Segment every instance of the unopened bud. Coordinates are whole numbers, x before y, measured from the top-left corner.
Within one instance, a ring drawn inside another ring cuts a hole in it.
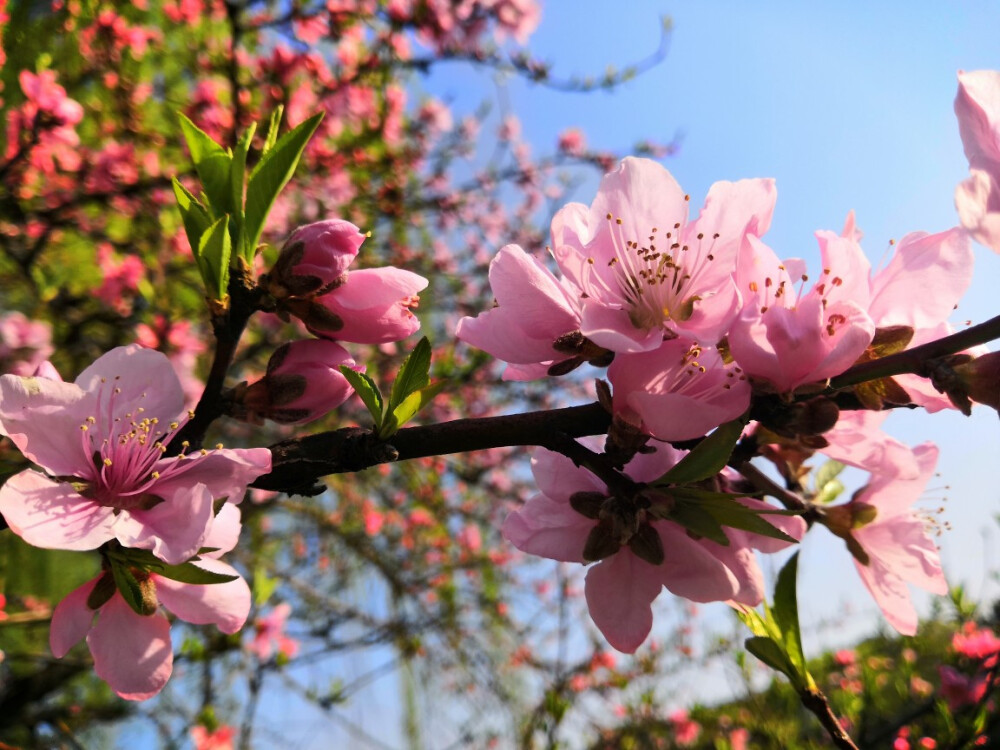
[[[270,358],[265,376],[239,393],[239,409],[235,415],[250,421],[265,418],[284,424],[298,424],[318,419],[345,402],[354,391],[338,368],[342,365],[361,371],[346,349],[333,342],[316,339],[291,342],[280,347]]]
[[[357,255],[360,247],[366,238],[353,223],[341,219],[331,219],[310,224],[297,228],[287,240],[267,280],[268,291],[278,299],[290,296],[312,296],[324,294],[344,282],[348,267]]]
[[[960,387],[966,397],[972,401],[989,406],[1000,411],[1000,352],[991,352],[957,365],[953,368],[956,379],[956,386]],[[948,390],[948,396],[953,395]]]

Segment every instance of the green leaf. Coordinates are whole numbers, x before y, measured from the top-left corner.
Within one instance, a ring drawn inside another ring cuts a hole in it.
[[[683,526],[691,532],[697,535],[708,539],[724,546],[729,546],[730,542],[722,527],[710,512],[703,508],[697,503],[682,503],[677,504],[670,513],[670,519]]]
[[[324,113],[318,113],[278,139],[262,158],[250,174],[246,198],[246,238],[248,248],[256,248],[263,230],[268,214],[278,195],[292,176],[306,145],[322,119]]]
[[[262,149],[261,156],[267,154],[273,147],[277,139],[280,125],[283,114],[284,105],[279,105],[272,113],[269,123],[268,132]]]
[[[253,580],[253,594],[254,602],[258,607],[262,606],[268,601],[280,582],[278,578],[270,576],[263,567],[259,567],[254,571]]]
[[[378,436],[384,440],[391,436],[417,413],[433,400],[435,396],[443,390],[448,381],[439,381],[409,394],[389,415]]]
[[[671,489],[670,494],[679,504],[671,513],[671,519],[680,505],[693,505],[712,516],[716,523],[722,526],[735,528],[790,543],[796,543],[796,540],[761,517],[765,512],[748,508],[730,495],[703,490],[695,487],[680,487]]]
[[[256,124],[251,124],[243,134],[236,146],[230,167],[229,176],[230,202],[232,209],[232,221],[230,228],[232,243],[237,250],[237,254],[245,258],[248,262],[252,262],[253,258],[252,252],[248,255],[244,246],[243,229],[245,219],[243,210],[246,161],[250,145],[256,129]]]
[[[358,372],[345,365],[341,365],[339,369],[361,399],[373,417],[376,430],[380,430],[383,422],[383,400],[376,384],[370,377],[363,373]]]
[[[212,215],[216,217],[233,212],[233,205],[231,201],[230,180],[230,166],[233,158],[206,133],[200,129],[189,119],[184,114],[178,113],[181,128],[196,170],[202,183],[204,193],[208,198]]]
[[[397,407],[412,394],[428,385],[431,360],[431,348],[427,337],[422,337],[415,347],[406,358],[402,364],[393,383],[390,393],[388,407],[389,414],[394,413]]]
[[[240,576],[217,573],[204,569],[191,562],[187,562],[179,565],[163,565],[157,574],[170,579],[184,583],[200,585],[224,583],[235,580]]]
[[[836,499],[844,490],[844,486],[837,477],[845,469],[844,464],[832,459],[825,462],[817,471],[814,478],[815,493],[814,502],[827,504]]]
[[[126,566],[112,563],[111,567],[114,580],[116,587],[121,594],[123,598],[132,610],[138,614],[144,616],[148,614],[143,608],[143,597],[138,582],[132,573]]]
[[[723,424],[705,438],[661,478],[652,483],[655,487],[671,484],[687,484],[707,479],[719,473],[727,464],[747,422],[747,414],[737,419]]]
[[[746,649],[765,664],[787,676],[794,682],[794,669],[779,645],[769,637],[756,636],[746,639],[745,644]]]
[[[191,248],[196,252],[199,247],[201,237],[212,224],[211,216],[205,208],[192,193],[187,190],[175,177],[172,181],[174,192]]]
[[[792,682],[800,683],[811,680],[806,669],[801,640],[801,636],[797,608],[796,584],[798,552],[788,560],[779,573],[776,585],[772,613],[783,642],[783,646],[791,663],[795,667],[796,675]]]
[[[229,265],[232,247],[228,230],[229,216],[222,216],[202,235],[196,255],[208,295],[212,298],[218,300],[224,299],[227,293],[229,276]]]

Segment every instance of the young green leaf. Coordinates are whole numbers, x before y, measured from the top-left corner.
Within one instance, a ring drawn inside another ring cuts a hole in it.
[[[792,556],[779,573],[776,585],[772,613],[783,642],[783,647],[791,663],[795,667],[796,675],[792,683],[812,685],[812,679],[807,670],[803,653],[797,606],[796,585],[798,552]]]
[[[232,195],[230,189],[230,169],[232,157],[206,133],[197,127],[192,121],[182,114],[178,113],[181,129],[190,152],[196,170],[202,183],[203,190],[209,201],[209,209],[212,215],[217,218],[227,213],[233,213]]]
[[[384,440],[392,435],[428,404],[432,401],[434,397],[444,389],[447,381],[439,381],[413,392],[408,396],[388,414],[386,421],[379,432],[379,437]]]
[[[197,253],[200,246],[200,241],[203,234],[213,224],[209,213],[193,194],[184,187],[175,177],[172,181],[174,192],[191,248]]]
[[[231,253],[231,242],[228,230],[229,216],[224,216],[218,220],[202,235],[196,255],[208,295],[212,298],[218,300],[224,300],[227,293],[229,276],[229,265]]]
[[[256,248],[269,212],[278,195],[290,179],[309,140],[321,121],[324,113],[317,113],[277,140],[251,172],[247,188],[246,203],[246,223],[245,227],[247,247]]]
[[[786,675],[795,684],[795,669],[778,643],[768,637],[755,636],[747,639],[745,643],[746,649],[764,663],[779,672]]]
[[[126,602],[133,611],[140,615],[147,615],[151,613],[144,611],[143,598],[141,590],[138,582],[130,570],[126,566],[119,564],[112,564],[112,573],[116,587]]]
[[[686,528],[688,531],[724,546],[729,546],[730,542],[724,530],[712,514],[695,502],[678,502],[670,512],[670,519]]]
[[[261,152],[262,157],[268,153],[273,147],[277,140],[279,129],[283,114],[284,105],[278,105],[276,109],[272,112],[269,122],[268,131]]]
[[[235,580],[240,576],[217,573],[202,568],[191,562],[187,562],[177,565],[163,565],[161,570],[157,571],[158,575],[184,583],[202,585],[223,583]]]
[[[403,362],[391,388],[388,405],[388,413],[393,413],[400,404],[412,394],[426,386],[429,382],[429,372],[431,361],[431,348],[427,338],[423,336]]]
[[[652,484],[656,486],[675,484],[686,484],[703,480],[716,475],[725,467],[732,454],[733,450],[740,438],[747,421],[746,415],[737,419],[723,424],[705,438],[663,476]]]
[[[375,382],[367,375],[356,371],[345,365],[341,365],[339,369],[362,400],[372,416],[377,431],[381,429],[383,422],[384,407],[382,397]]]
[[[681,505],[692,505],[711,515],[716,523],[724,527],[731,527],[791,543],[797,543],[795,539],[762,518],[762,512],[747,507],[731,496],[724,493],[717,493],[695,487],[679,487],[671,489],[670,494]],[[677,512],[675,507],[671,517]]]
[[[243,134],[236,146],[230,167],[229,176],[230,202],[232,209],[230,231],[232,243],[236,250],[237,254],[251,263],[253,259],[252,251],[248,257],[243,235],[244,215],[243,207],[246,164],[247,155],[256,129],[256,124],[252,123]]]

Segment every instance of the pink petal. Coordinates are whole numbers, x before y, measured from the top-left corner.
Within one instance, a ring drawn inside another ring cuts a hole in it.
[[[161,497],[165,497],[199,484],[205,485],[213,501],[227,498],[230,503],[238,504],[243,500],[247,484],[271,470],[271,452],[265,448],[243,449],[211,449],[207,454],[181,458],[163,459],[155,467],[165,475],[156,483],[151,491]],[[173,466],[169,472],[164,471],[164,467],[172,464],[181,461],[180,467]]]
[[[895,575],[876,560],[872,560],[871,565],[865,567],[855,560],[855,565],[864,583],[880,608],[887,621],[899,632],[904,635],[914,635],[917,629],[918,617],[910,597],[909,591],[902,579]]]
[[[878,428],[888,415],[888,411],[881,412],[858,410],[842,413],[835,427],[822,435],[830,444],[822,449],[823,453],[840,462],[866,470],[873,473],[886,474],[903,478],[916,478],[919,474],[919,467],[910,448]]]
[[[982,70],[978,71],[960,71],[958,75],[959,87],[954,106],[967,159],[973,169],[986,169],[1000,164],[1000,71]]]
[[[201,544],[205,547],[214,548],[217,552],[207,553],[206,557],[217,558],[222,554],[231,551],[237,544],[241,530],[241,517],[239,509],[231,503],[227,502],[221,508],[213,520],[208,534]]]
[[[643,352],[655,349],[663,342],[663,330],[658,327],[648,330],[637,328],[632,322],[627,311],[606,306],[599,300],[588,298],[583,304],[580,326],[581,333],[596,344],[612,351],[621,352]]]
[[[169,564],[180,564],[195,556],[204,543],[213,519],[213,499],[204,484],[195,484],[189,488],[177,489],[164,496],[164,501],[147,510],[135,510],[122,513],[116,526],[116,536],[124,546],[150,550],[156,556]]]
[[[130,410],[137,418],[158,418],[162,424],[168,424],[184,411],[184,394],[177,376],[169,360],[163,353],[134,344],[116,348],[103,355],[82,372],[75,381],[88,395],[93,416],[98,422],[92,429],[103,435],[115,434],[115,425],[106,421],[121,416]],[[138,409],[143,409],[139,417]]]
[[[28,459],[56,475],[67,476],[79,475],[93,470],[90,456],[83,448],[80,428],[91,410],[85,402],[87,396],[77,385],[43,378],[3,375],[0,379],[0,427]]]
[[[606,493],[606,486],[596,476],[586,469],[575,465],[572,460],[562,454],[542,448],[538,448],[532,453],[531,468],[535,482],[540,492],[550,498],[567,504],[571,495],[580,491],[597,492]]]
[[[88,581],[68,594],[53,610],[50,628],[50,649],[56,658],[62,658],[73,646],[84,638],[90,630],[95,614],[87,605],[87,600],[100,577]]]
[[[0,489],[0,512],[12,530],[32,546],[50,549],[87,550],[95,549],[115,536],[113,509],[100,506],[76,493],[69,485],[56,482],[34,471],[27,470],[10,478]]]
[[[937,595],[948,594],[948,585],[942,570],[938,548],[925,529],[923,520],[915,515],[904,514],[893,517],[882,523],[874,522],[855,531],[854,536],[871,558],[877,559],[878,565],[907,582],[916,585]]]
[[[597,523],[574,510],[567,501],[552,499],[544,495],[535,495],[520,509],[510,513],[503,523],[502,534],[507,540],[521,551],[550,559],[566,562],[584,562],[583,551],[588,535]]]
[[[959,183],[956,189],[954,199],[962,226],[972,233],[977,242],[995,251],[1000,252],[1000,177],[978,169],[972,169],[967,179]]]
[[[652,627],[652,614],[651,605],[663,588],[658,568],[638,558],[626,549],[616,554],[592,566],[586,576],[585,593],[590,615],[611,646],[624,653],[633,653],[644,642]]]
[[[751,547],[765,553],[773,553],[788,548],[792,543],[764,535],[744,531],[737,529],[727,528],[726,533],[733,545],[741,547]],[[800,541],[808,528],[801,516],[792,516],[764,513],[760,518],[786,534]],[[775,510],[774,506],[753,498],[740,497],[734,499],[746,507],[759,511]]]
[[[363,311],[390,305],[404,298],[412,296],[427,287],[428,280],[410,271],[393,267],[381,267],[350,271],[347,283],[331,292],[339,307],[345,310]]]
[[[701,546],[705,548],[731,572],[737,583],[737,589],[729,600],[752,607],[758,605],[764,598],[765,589],[763,577],[752,550],[747,547],[739,546],[734,534],[730,534],[731,544],[727,547],[708,540],[700,540]]]
[[[667,521],[652,524],[661,536],[665,555],[664,563],[659,568],[663,585],[674,594],[696,602],[728,601],[740,590],[740,583],[732,572],[700,542],[692,539],[682,527]]]
[[[160,614],[144,617],[135,613],[117,592],[101,609],[96,623],[86,638],[94,661],[95,671],[120,697],[130,700],[145,700],[157,694],[167,682],[172,671],[173,660],[169,622]]]
[[[918,475],[911,478],[881,474],[873,475],[870,483],[858,493],[855,500],[874,506],[879,514],[873,523],[881,524],[887,519],[900,514],[908,513],[911,506],[920,496],[933,473],[939,451],[933,443],[927,442],[913,448],[913,455],[918,467]]]
[[[183,583],[156,575],[156,589],[158,598],[164,607],[182,620],[195,624],[214,624],[224,633],[231,634],[242,628],[248,616],[251,604],[251,593],[245,580],[241,577],[229,582],[199,585]],[[227,575],[240,575],[230,565],[214,559],[202,559],[194,565],[212,572]]]
[[[974,256],[967,234],[958,228],[932,235],[920,232],[908,234],[897,244],[895,253],[887,266],[876,274],[872,282],[872,299],[869,309],[869,315],[879,327],[891,325],[906,325],[916,328],[932,327],[947,320],[970,284],[973,272]]]

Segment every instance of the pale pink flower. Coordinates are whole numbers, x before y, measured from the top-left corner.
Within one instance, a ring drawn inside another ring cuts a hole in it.
[[[280,253],[270,277],[272,284],[278,285],[277,289],[296,295],[311,293],[323,293],[324,288],[344,282],[348,267],[354,261],[366,236],[353,224],[340,218],[317,222],[299,227],[289,236]]]
[[[954,105],[965,153],[970,165],[970,176],[958,185],[955,195],[955,202],[962,225],[971,232],[977,241],[1000,253],[1000,71],[981,70],[968,72],[959,71],[959,88]]]
[[[570,156],[580,156],[585,152],[586,146],[586,141],[585,136],[582,130],[578,128],[568,128],[559,134],[558,141],[558,149],[563,153]]]
[[[50,634],[50,647],[54,656],[61,658],[79,641],[85,637],[94,661],[95,671],[119,696],[129,700],[145,700],[157,694],[171,676],[173,660],[169,620],[158,611],[146,616],[136,613],[117,590],[94,610],[87,601],[105,573],[76,589],[64,598],[53,612]],[[192,564],[213,573],[236,577],[228,582],[199,585],[184,583],[153,573],[138,573],[137,578],[146,579],[156,600],[177,617],[193,624],[215,624],[224,634],[236,633],[243,625],[250,610],[251,598],[249,587],[234,568],[214,558],[235,546],[240,530],[239,510],[226,503],[211,524],[211,532],[205,539],[206,546],[217,549]]]
[[[291,606],[286,602],[278,605],[266,615],[256,619],[254,623],[255,635],[251,642],[246,645],[246,649],[257,656],[260,660],[265,661],[270,658],[275,651],[287,658],[292,658],[298,653],[299,645],[297,641],[285,635],[285,627],[287,619],[291,613]]]
[[[224,498],[240,503],[247,484],[270,469],[270,452],[266,449],[216,449],[166,458],[162,455],[179,425],[185,397],[166,356],[135,344],[110,351],[92,364],[72,383],[7,375],[0,377],[0,428],[27,457],[49,473],[26,470],[10,478],[0,490],[0,511],[12,530],[30,544],[44,548],[90,550],[114,538],[127,547],[147,549],[171,565],[183,562],[198,552],[211,525],[213,501]]]
[[[559,349],[555,346],[579,328],[579,306],[570,285],[559,281],[543,264],[516,245],[507,245],[500,250],[491,262],[489,272],[491,289],[497,302],[496,306],[474,318],[466,317],[459,321],[455,335],[466,343],[488,352],[496,358],[515,365],[534,365],[535,378],[545,375],[551,366],[572,358],[573,354],[566,348]],[[504,379],[512,379],[506,371]]]
[[[659,520],[633,498],[615,498],[602,481],[561,454],[538,448],[532,457],[532,471],[541,492],[508,516],[503,525],[503,535],[521,551],[564,562],[594,563],[586,575],[585,594],[592,620],[616,650],[633,653],[646,638],[652,626],[651,604],[664,586],[673,593],[698,602],[733,600],[753,606],[761,601],[764,583],[750,547],[771,551],[786,546],[784,542],[728,528],[729,546],[691,537],[683,526],[669,520]],[[684,453],[662,444],[653,453],[637,455],[626,467],[628,475],[636,481],[651,481],[663,475]],[[599,559],[584,556],[599,525],[621,546],[601,551]],[[805,527],[800,518],[775,516],[768,519],[791,536],[801,537]],[[651,548],[662,549],[662,562],[655,564],[649,561]],[[767,507],[762,502],[741,497],[740,502],[759,510]],[[669,488],[662,498],[653,493],[644,503],[668,502]],[[592,516],[599,504],[599,519]],[[583,508],[581,501],[596,507]]]
[[[928,532],[926,520],[910,508],[923,491],[934,470],[938,455],[938,448],[929,442],[912,449],[919,473],[916,477],[905,478],[884,472],[872,475],[871,481],[846,504],[827,509],[852,551],[856,569],[889,623],[903,635],[914,635],[919,618],[910,598],[907,582],[939,595],[947,594],[948,586],[940,565],[939,552]]]
[[[555,257],[563,274],[581,290],[582,334],[597,344],[616,352],[648,351],[658,347],[666,334],[680,333],[707,345],[719,342],[739,308],[739,297],[732,276],[739,250],[746,236],[762,235],[769,227],[776,194],[772,180],[749,180],[714,183],[697,220],[688,221],[688,197],[666,169],[654,161],[629,157],[603,179],[591,208],[572,202],[555,215],[552,226]]]
[[[881,411],[856,410],[842,412],[835,426],[823,434],[829,445],[821,449],[822,453],[842,463],[872,472],[909,479],[917,478],[919,470],[913,451],[900,441],[881,430],[880,426],[889,414],[889,410]]]
[[[687,338],[678,338],[663,342],[657,350],[630,354],[619,354],[608,369],[608,377],[612,384],[614,412],[654,437],[664,441],[685,440],[703,436],[722,423],[739,417],[750,405],[750,385],[737,366],[724,364],[719,352],[713,347],[702,347]]]
[[[780,261],[772,250],[754,236],[749,236],[739,260],[736,277],[740,292],[745,298],[743,309],[730,330],[728,341],[733,358],[755,380],[768,381],[778,392],[789,392],[801,385],[825,380],[847,370],[867,348],[875,333],[875,325],[866,311],[869,301],[869,263],[854,237],[841,237],[831,232],[821,231],[816,233],[821,247],[823,269],[818,280],[807,293],[802,292],[807,279],[803,262],[797,259]]]

